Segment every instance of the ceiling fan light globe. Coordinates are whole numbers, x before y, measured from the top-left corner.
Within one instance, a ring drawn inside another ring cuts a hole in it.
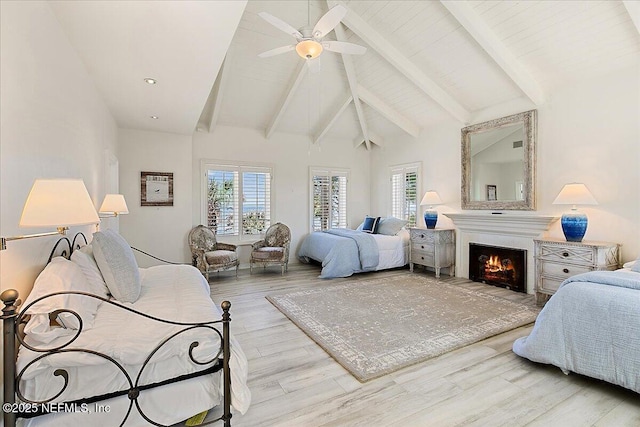
[[[317,57],[322,53],[323,49],[322,45],[318,42],[314,40],[303,40],[296,45],[296,51],[300,57],[307,59],[313,59]]]

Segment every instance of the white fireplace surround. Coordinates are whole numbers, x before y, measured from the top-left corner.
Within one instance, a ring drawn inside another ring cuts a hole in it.
[[[527,268],[526,287],[528,294],[534,294],[534,279],[535,275],[533,255],[534,249],[534,238],[542,236],[558,218],[553,216],[534,215],[511,213],[445,213],[444,215],[451,219],[456,227],[456,276],[469,278],[469,243],[475,243],[527,250],[526,270]]]

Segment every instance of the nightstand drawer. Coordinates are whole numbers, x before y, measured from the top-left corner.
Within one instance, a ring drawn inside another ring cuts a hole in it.
[[[585,273],[593,270],[588,267],[572,265],[556,263],[552,262],[543,262],[541,265],[543,275],[550,275],[563,278],[567,278],[577,274]]]
[[[415,252],[424,252],[433,255],[435,250],[435,247],[432,243],[431,245],[424,243],[412,243],[411,248],[412,253]]]
[[[411,229],[410,234],[410,238],[412,243],[422,243],[433,244],[435,239],[435,234],[431,232],[426,232],[422,230],[418,229]]]
[[[430,254],[425,252],[412,252],[410,261],[417,264],[430,266],[434,266],[435,264],[435,258],[434,254]]]
[[[589,247],[572,247],[557,245],[540,245],[539,258],[548,261],[565,261],[574,262],[582,264],[593,264],[596,259],[596,251]]]

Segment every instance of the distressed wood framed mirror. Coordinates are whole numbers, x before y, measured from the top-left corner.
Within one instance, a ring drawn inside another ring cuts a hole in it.
[[[491,210],[536,210],[535,186],[535,173],[536,165],[535,152],[537,128],[537,110],[529,111],[465,127],[461,131],[461,191],[462,209]]]

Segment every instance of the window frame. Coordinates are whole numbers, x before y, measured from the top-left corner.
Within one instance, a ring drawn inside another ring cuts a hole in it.
[[[201,184],[200,195],[201,200],[200,223],[208,226],[208,170],[220,170],[238,172],[238,211],[240,220],[237,234],[225,234],[217,235],[217,239],[221,241],[240,244],[245,243],[252,243],[264,237],[264,233],[258,234],[245,234],[244,232],[241,218],[242,204],[241,198],[244,189],[243,177],[243,173],[250,172],[264,172],[270,174],[269,193],[269,198],[270,225],[275,223],[275,188],[274,184],[275,180],[275,168],[273,164],[267,163],[249,162],[209,159],[202,159],[200,163]]]
[[[308,219],[309,221],[308,228],[310,232],[321,231],[323,230],[314,230],[314,176],[328,176],[330,180],[335,176],[341,176],[346,178],[346,184],[345,189],[346,193],[345,200],[345,210],[344,214],[345,222],[344,224],[345,228],[349,228],[350,223],[348,214],[350,210],[350,206],[349,195],[351,191],[350,188],[350,169],[346,168],[323,167],[317,166],[309,166],[309,212]],[[331,206],[329,206],[329,212],[330,216],[328,221],[331,225]]]
[[[419,223],[420,205],[422,194],[421,186],[422,166],[422,162],[412,162],[403,164],[393,165],[389,167],[389,181],[390,185],[389,198],[390,196],[389,213],[390,216],[396,216],[397,212],[394,212],[394,200],[396,195],[394,193],[394,184],[393,180],[395,175],[402,173],[404,182],[406,183],[406,174],[410,172],[416,172],[416,201],[415,222],[414,224],[408,223],[406,227],[417,227]],[[409,220],[410,212],[405,211],[403,207],[403,216],[399,219]],[[406,194],[406,185],[402,187],[403,193],[403,203],[400,204],[405,207],[404,198]]]

